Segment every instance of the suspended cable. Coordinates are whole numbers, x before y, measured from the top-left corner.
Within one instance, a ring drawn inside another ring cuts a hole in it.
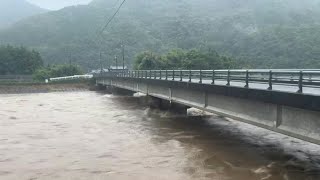
[[[122,2],[116,11],[109,19],[106,24],[102,29],[100,33],[100,36],[104,31],[109,25],[118,13],[123,5],[126,1],[127,0],[123,0]]]

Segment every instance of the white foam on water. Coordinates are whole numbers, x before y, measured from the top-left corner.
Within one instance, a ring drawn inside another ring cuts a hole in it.
[[[215,118],[210,118],[209,122],[214,126],[218,126],[223,129],[232,133],[237,134],[241,134],[240,138],[248,142],[262,146],[272,145],[281,149],[286,153],[294,156],[299,159],[304,161],[310,159],[312,156],[313,161],[317,161],[316,165],[320,167],[320,145],[314,144],[298,139],[265,129],[255,126],[241,122],[228,118],[219,118],[218,121],[216,116]]]

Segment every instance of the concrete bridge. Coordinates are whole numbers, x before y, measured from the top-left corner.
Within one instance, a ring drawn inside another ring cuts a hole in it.
[[[285,69],[281,70],[191,70],[155,70],[127,71],[115,73],[104,73],[95,75],[96,83],[101,86],[107,86],[119,91],[140,92],[147,94],[152,99],[154,104],[160,108],[167,108],[171,107],[179,110],[183,112],[189,107],[195,107],[210,112],[264,128],[317,144],[320,144],[320,70],[292,70]]]

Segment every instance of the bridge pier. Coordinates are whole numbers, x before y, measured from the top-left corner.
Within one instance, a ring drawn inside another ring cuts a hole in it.
[[[187,110],[191,107],[182,104],[171,102],[168,100],[163,99],[150,96],[147,96],[147,101],[150,108],[163,110],[164,111],[168,111],[179,114],[187,115]]]
[[[111,90],[112,94],[118,95],[129,96],[133,96],[135,92],[134,91],[126,90],[128,89],[119,88],[112,86],[107,87]]]
[[[97,85],[93,88],[91,90],[97,91],[109,94],[112,94],[112,87],[108,85],[99,84],[95,84]]]
[[[102,91],[106,90],[106,86],[101,84],[97,84],[96,87],[96,88],[98,91]]]

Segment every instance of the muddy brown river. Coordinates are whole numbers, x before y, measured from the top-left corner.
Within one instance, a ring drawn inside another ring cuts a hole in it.
[[[85,92],[64,92],[56,93],[0,95],[0,180],[104,180],[108,179],[115,180],[225,180],[320,180],[320,146],[312,144],[235,121],[218,116],[206,117],[196,116],[197,110],[190,110],[191,116],[180,116],[157,110],[152,110],[142,103],[143,97],[124,97],[84,91]]]

